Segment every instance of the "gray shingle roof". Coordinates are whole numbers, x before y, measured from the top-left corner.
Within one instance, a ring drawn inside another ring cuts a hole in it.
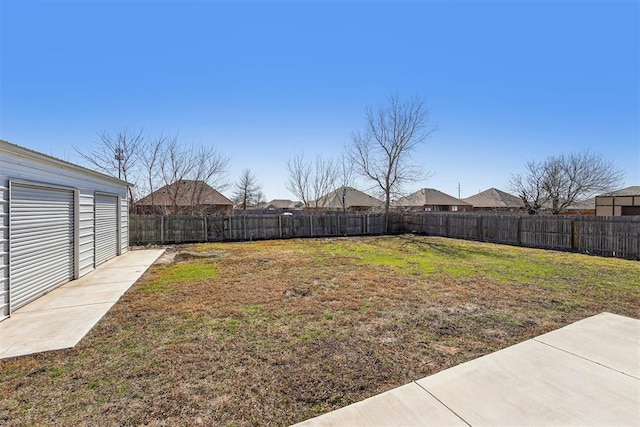
[[[270,209],[293,209],[299,206],[299,202],[295,202],[291,200],[287,199],[274,199],[272,200],[266,204],[266,207]]]
[[[344,187],[344,199],[345,208],[356,207],[381,207],[384,203],[380,200],[352,187]],[[343,209],[342,201],[343,189],[342,187],[333,191],[318,199],[318,205],[330,209]]]
[[[615,191],[599,195],[598,197],[604,197],[617,196],[615,197],[624,196],[639,196],[640,194],[640,186],[632,186],[625,188]]]
[[[170,206],[172,203],[171,198],[174,191],[177,191],[176,201],[178,206],[192,206],[191,202],[194,191],[203,191],[197,201],[199,205],[233,206],[233,202],[204,182],[191,180],[182,180],[168,185],[166,185],[152,193],[153,195],[153,204],[157,206]],[[136,202],[136,205],[141,206],[151,205],[152,198],[150,194]]]
[[[495,188],[490,188],[477,194],[463,199],[462,200],[478,208],[524,208],[524,203],[520,198]]]
[[[424,188],[407,196],[399,198],[394,204],[394,206],[403,206],[408,207],[412,206],[441,205],[458,206],[469,205],[469,203],[434,189],[430,188]]]

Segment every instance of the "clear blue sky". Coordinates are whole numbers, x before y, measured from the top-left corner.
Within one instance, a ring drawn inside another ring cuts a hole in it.
[[[415,160],[435,175],[413,187],[434,187],[452,195],[466,197],[493,186],[507,191],[510,175],[521,171],[526,160],[589,149],[602,154],[626,172],[626,185],[640,185],[640,1],[318,1],[234,1],[58,1],[0,0],[1,51],[0,135],[2,139],[64,159],[79,162],[72,146],[87,147],[96,141],[97,131],[144,127],[146,135],[177,134],[183,142],[211,144],[232,159],[229,180],[234,181],[243,168],[250,168],[258,177],[268,198],[293,198],[283,186],[287,176],[285,159],[293,153],[339,155],[353,132],[363,128],[365,106],[383,104],[390,95],[424,97],[439,131],[416,153]]]

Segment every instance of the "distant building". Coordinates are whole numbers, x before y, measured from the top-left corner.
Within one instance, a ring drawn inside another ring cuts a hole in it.
[[[474,211],[487,211],[510,212],[516,212],[525,211],[524,202],[518,197],[495,188],[490,188],[471,197],[463,198],[462,200],[472,205]]]
[[[294,201],[287,199],[274,199],[264,205],[263,209],[279,211],[291,210],[302,209],[304,203]]]
[[[620,190],[597,196],[595,204],[596,215],[601,216],[617,216],[640,215],[640,186],[632,186]]]
[[[597,198],[593,197],[582,201],[575,202],[569,205],[562,209],[559,213],[561,215],[572,215],[595,216],[596,208],[595,204]],[[546,204],[542,206],[546,208]]]
[[[201,215],[206,214],[230,214],[233,209],[233,202],[203,181],[185,180],[180,180],[168,185],[166,185],[141,199],[134,204],[136,213],[143,214]]]
[[[319,199],[317,204],[320,209],[336,211],[366,211],[383,208],[384,202],[352,187],[341,187],[323,196]],[[315,202],[311,205],[316,206]]]
[[[464,212],[471,211],[473,207],[471,204],[439,191],[431,188],[424,188],[404,197],[402,197],[393,203],[393,207],[398,209],[417,210],[431,212]]]

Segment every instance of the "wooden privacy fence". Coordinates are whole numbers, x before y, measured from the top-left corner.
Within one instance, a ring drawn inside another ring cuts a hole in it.
[[[572,216],[531,216],[451,213],[422,213],[405,216],[405,231],[431,235],[531,247],[571,251],[629,259],[640,259],[640,216],[614,217]]]
[[[409,232],[431,235],[547,249],[571,251],[629,259],[640,259],[640,216],[617,217],[567,216],[532,216],[450,213],[421,213],[404,215],[392,212],[389,216],[388,235]],[[301,215],[297,216],[275,215],[212,216],[130,215],[129,226],[130,245],[134,245],[277,239],[283,238],[376,235],[384,234],[385,214],[373,214]]]
[[[370,235],[384,234],[385,214],[301,215],[297,216],[281,215],[202,216],[164,215],[135,215],[131,214],[129,220],[130,245],[164,244],[227,241],[258,240],[303,237],[316,237]],[[404,232],[402,215],[389,213],[389,234],[396,234]]]

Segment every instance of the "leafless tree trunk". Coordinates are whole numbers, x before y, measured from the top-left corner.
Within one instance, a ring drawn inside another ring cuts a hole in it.
[[[88,152],[81,151],[78,147],[73,147],[77,154],[90,164],[106,174],[116,177],[125,181],[133,183],[137,180],[136,173],[136,165],[139,158],[141,148],[144,142],[143,130],[131,131],[125,128],[121,130],[109,132],[105,130],[99,136],[99,143]],[[128,187],[129,196],[130,210],[132,209],[135,199],[134,188]]]
[[[289,174],[289,178],[285,184],[286,188],[297,198],[302,201],[305,207],[308,207],[310,199],[310,184],[312,168],[310,162],[306,161],[303,154],[296,154],[289,158],[286,163]]]
[[[167,187],[168,198],[170,202],[167,213],[172,214],[178,214],[180,202],[180,198],[185,196],[184,195],[188,177],[195,167],[193,158],[189,150],[185,150],[178,142],[177,137],[173,136],[168,139],[161,166],[162,176],[164,183]]]
[[[240,205],[241,209],[246,210],[248,204],[257,204],[259,201],[261,187],[258,185],[256,177],[249,169],[244,169],[235,185],[235,190],[233,195],[233,199],[235,203]]]
[[[516,192],[523,202],[528,213],[533,215],[537,214],[549,198],[544,190],[544,165],[530,160],[525,167],[528,172],[524,175],[516,175],[512,176],[510,183],[512,191]]]
[[[313,198],[313,205],[316,210],[324,208],[327,201],[326,195],[336,186],[338,174],[339,170],[336,163],[331,159],[327,159],[319,156],[315,158],[314,167],[314,172],[312,175],[311,186]]]
[[[347,148],[348,155],[360,174],[374,183],[384,196],[385,205],[385,215],[389,212],[391,198],[396,194],[400,194],[404,184],[422,179],[425,175],[424,171],[418,166],[411,162],[411,153],[436,130],[438,126],[429,124],[428,112],[424,106],[424,101],[417,98],[412,98],[405,102],[401,102],[397,96],[392,96],[387,105],[376,108],[367,108],[365,130],[353,133],[351,143]]]
[[[343,212],[347,210],[346,201],[346,194],[349,188],[353,187],[354,181],[354,166],[352,161],[347,155],[343,155],[340,160],[338,164],[338,173],[337,178],[339,186],[342,192],[340,199],[340,202]]]
[[[333,160],[317,156],[314,161],[306,160],[303,154],[296,154],[287,160],[287,168],[289,172],[289,178],[286,184],[287,189],[304,203],[305,207],[319,209],[323,208],[326,200],[321,197],[325,195],[336,185],[338,177],[339,171],[337,163]]]
[[[624,173],[616,168],[614,164],[595,153],[586,151],[567,155],[552,156],[540,163],[529,161],[526,165],[524,174],[513,175],[511,179],[511,187],[523,201],[529,213],[536,214],[542,209],[545,203],[551,202],[550,210],[554,214],[558,214],[567,207],[573,204],[602,193],[614,190],[622,184]]]
[[[167,144],[167,138],[162,135],[161,136],[152,140],[148,140],[143,146],[143,148],[140,152],[139,161],[141,168],[141,174],[144,175],[145,184],[144,186],[150,196],[150,201],[152,208],[152,212],[155,212],[155,191],[160,187],[161,177],[161,164]]]

